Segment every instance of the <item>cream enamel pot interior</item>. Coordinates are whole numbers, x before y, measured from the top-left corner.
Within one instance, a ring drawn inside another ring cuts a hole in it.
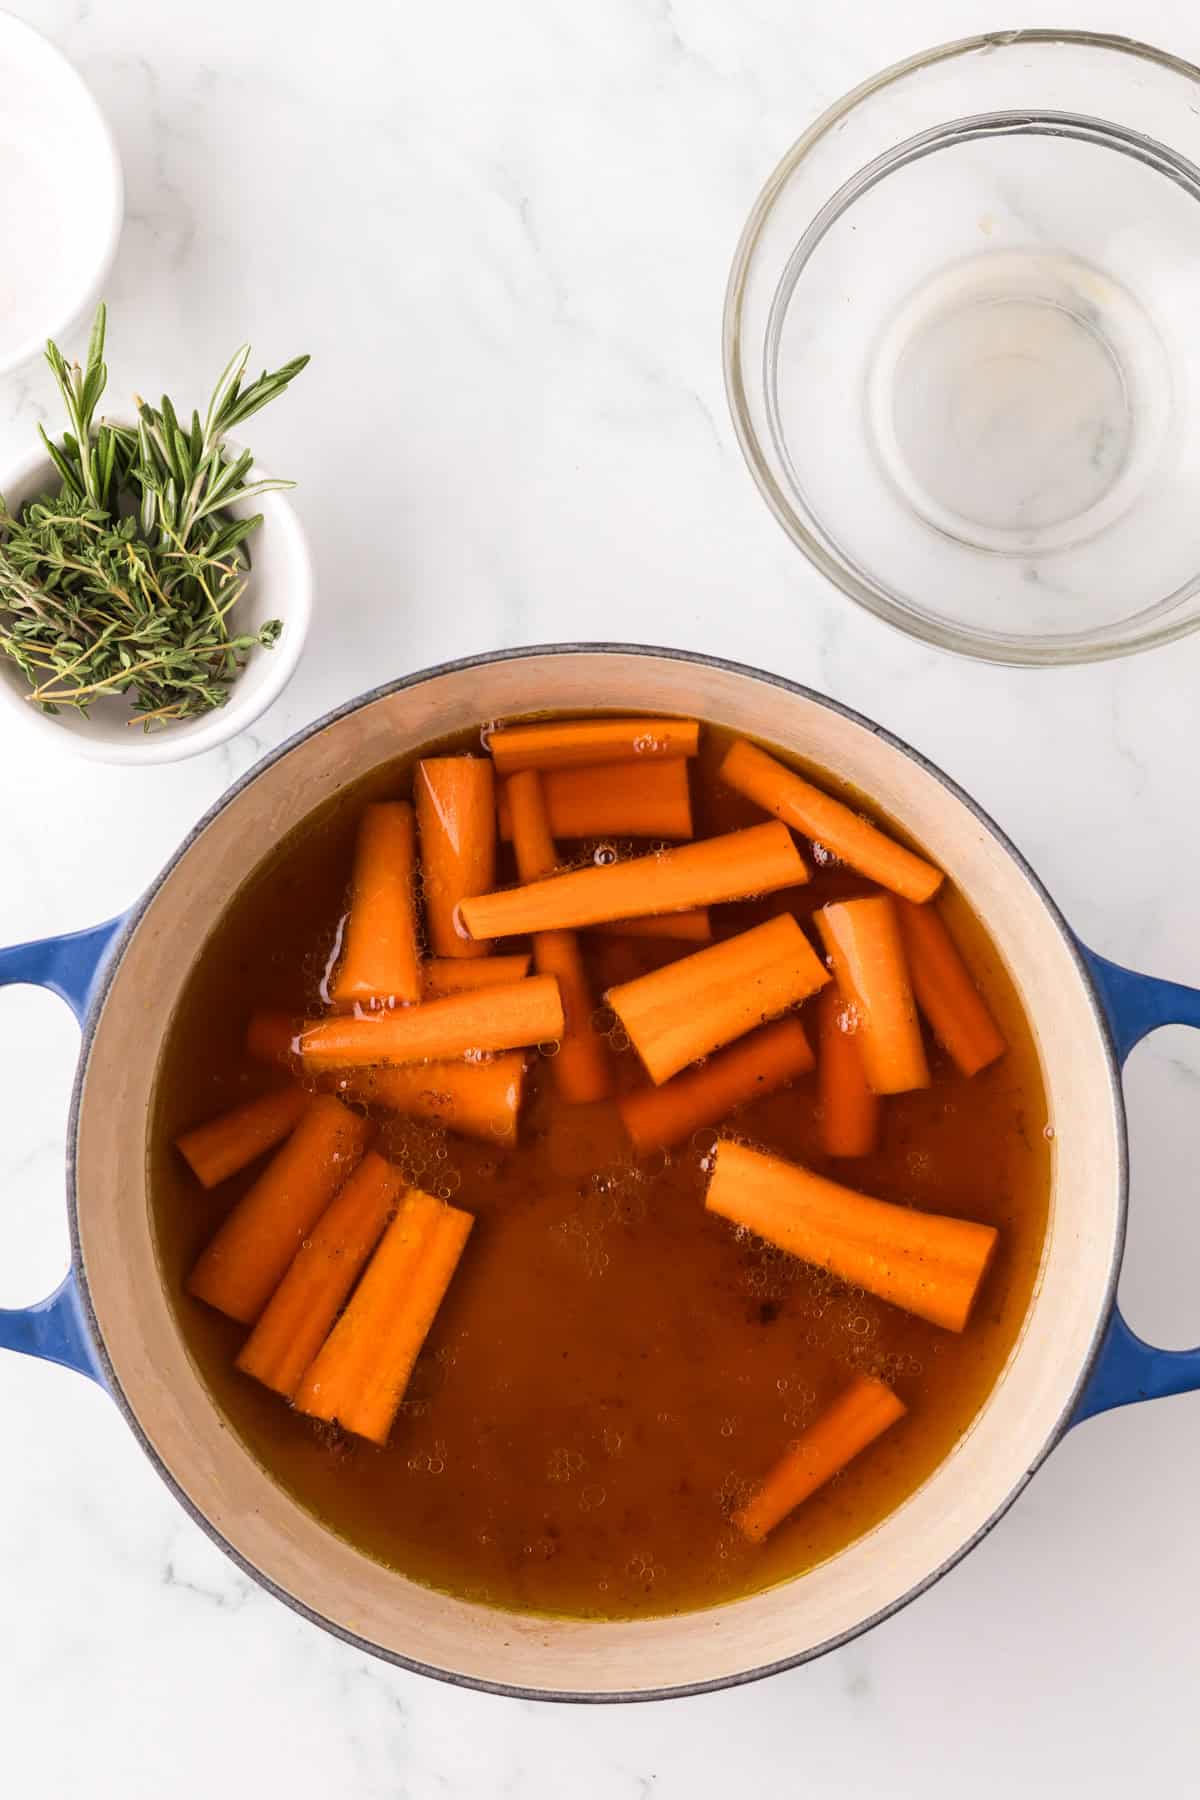
[[[914,1596],[965,1553],[1003,1512],[1070,1422],[1123,1401],[1200,1385],[1200,1352],[1161,1353],[1135,1339],[1112,1308],[1124,1226],[1127,1152],[1117,1061],[1146,1030],[1174,1020],[1200,1024],[1200,994],[1119,970],[1082,950],[1030,870],[991,822],[942,774],[869,722],[809,691],[749,669],[671,651],[582,645],[511,652],[445,666],[379,689],[310,728],[252,771],[202,821],[147,894],[123,921],[0,954],[0,981],[37,981],[67,997],[85,1024],[69,1134],[68,1196],[74,1268],[53,1297],[29,1310],[0,1313],[0,1344],[75,1366],[107,1385],[158,1469],[199,1523],[247,1572],[317,1623],[402,1666],[506,1693],[602,1700],[707,1690],[806,1660],[860,1632]],[[372,1562],[330,1533],[275,1485],[227,1428],[184,1348],[157,1265],[147,1200],[146,1127],[162,1036],[189,969],[214,923],[270,845],[348,783],[394,756],[483,720],[551,709],[597,708],[694,714],[778,743],[868,793],[905,825],[977,908],[1013,975],[1035,1027],[1057,1137],[1051,1220],[1035,1301],[1001,1380],[956,1449],[919,1491],[869,1534],[809,1574],[764,1593],[697,1614],[631,1623],[591,1623],[502,1614],[425,1589]]]

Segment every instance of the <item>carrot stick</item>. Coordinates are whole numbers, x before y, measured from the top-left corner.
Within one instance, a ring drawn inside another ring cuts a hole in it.
[[[841,1158],[862,1157],[872,1152],[878,1142],[880,1101],[868,1084],[856,1038],[846,1026],[852,1021],[836,985],[829,985],[818,998],[818,1083],[821,1146],[827,1156]]]
[[[556,871],[559,859],[550,828],[539,773],[533,769],[516,772],[503,784],[512,823],[514,851],[519,880],[526,884],[538,881]]]
[[[717,1147],[706,1203],[707,1209],[892,1304],[950,1330],[962,1331],[999,1236],[993,1226],[929,1213],[867,1197],[773,1155],[722,1138]]]
[[[551,834],[556,838],[633,837],[689,839],[694,835],[687,762],[681,758],[643,763],[622,773],[609,764],[590,767],[549,768],[543,772],[543,790]],[[499,825],[501,838],[508,842],[512,836],[512,821],[506,793],[502,786],[499,798]]]
[[[416,871],[413,809],[407,801],[368,804],[360,822],[355,854],[350,910],[331,996],[336,1004],[416,1001],[421,997],[414,884]]]
[[[733,1522],[751,1542],[761,1542],[777,1524],[841,1470],[908,1411],[893,1390],[873,1377],[857,1374],[846,1389],[819,1416],[768,1473],[762,1485],[747,1504],[733,1515]]]
[[[783,913],[765,923],[608,991],[606,1001],[619,1017],[654,1084],[661,1084],[681,1069],[803,1000],[829,981],[829,975],[793,917]]]
[[[474,959],[431,958],[422,965],[422,997],[427,1000],[470,989],[508,984],[523,979],[529,972],[531,957],[526,953]]]
[[[264,1095],[178,1137],[175,1144],[205,1188],[212,1188],[288,1137],[308,1103],[309,1096],[294,1086]]]
[[[938,1039],[963,1075],[972,1076],[1004,1054],[1006,1043],[941,917],[930,905],[918,906],[900,901],[898,908],[901,933],[917,1003]]]
[[[307,1022],[299,1038],[300,1048],[306,1070],[399,1065],[456,1058],[473,1052],[502,1051],[559,1039],[564,1026],[563,1009],[555,979],[536,977],[501,986],[451,994],[418,1006],[386,1012],[373,1017],[334,1017]]]
[[[467,958],[487,954],[488,945],[470,939],[458,926],[458,906],[466,896],[487,892],[495,883],[496,831],[494,773],[491,761],[480,757],[456,756],[421,760],[416,767],[415,793],[425,891],[425,911],[431,947],[437,957]]]
[[[252,1014],[247,1027],[245,1045],[247,1054],[255,1060],[290,1069],[299,1065],[293,1046],[302,1027],[302,1019],[279,1010],[264,1010]]]
[[[625,1128],[638,1154],[672,1147],[689,1137],[694,1130],[720,1122],[734,1109],[787,1086],[795,1077],[812,1069],[814,1060],[803,1026],[797,1019],[784,1018],[751,1033],[748,1037],[659,1086],[639,1089],[622,1096],[617,1103]]]
[[[449,1061],[394,1068],[365,1070],[339,1079],[338,1091],[369,1105],[442,1125],[449,1131],[501,1147],[515,1146],[526,1070],[526,1055],[519,1051],[478,1060]]]
[[[419,1353],[456,1268],[473,1222],[472,1216],[414,1189],[408,1194],[382,1240],[350,1302],[304,1376],[295,1397],[296,1408],[382,1445],[386,1441]]]
[[[575,932],[539,932],[534,939],[534,959],[539,975],[556,977],[562,1001],[564,1025],[557,1052],[551,1060],[552,1079],[562,1100],[575,1105],[604,1099],[612,1092],[613,1080],[606,1039],[595,1030],[592,1023],[595,1005]]]
[[[552,1079],[561,1098],[571,1104],[594,1102],[609,1096],[614,1081],[606,1042],[594,1029],[592,1019],[595,1008],[576,933],[566,930],[536,932],[533,937],[534,964],[540,975],[556,977],[563,1005],[564,1027],[552,1065]],[[523,882],[536,881],[557,866],[557,854],[550,830],[540,774],[531,768],[512,775],[505,784],[512,820],[514,852],[520,877]]]
[[[623,862],[568,871],[523,886],[466,900],[459,911],[468,932],[479,939],[552,929],[581,929],[608,921],[683,911],[800,884],[808,879],[808,871],[787,829],[775,822]]]
[[[237,1358],[237,1367],[290,1400],[333,1325],[341,1307],[395,1211],[406,1184],[399,1170],[372,1150],[366,1156],[304,1241]]]
[[[707,907],[687,911],[638,917],[601,923],[588,928],[593,933],[617,937],[658,938],[676,941],[709,942],[712,938],[712,923]]]
[[[815,919],[832,966],[844,1004],[857,1023],[854,1035],[869,1085],[876,1094],[892,1094],[929,1086],[930,1077],[894,901],[882,895],[828,905],[816,912]]]
[[[194,1266],[187,1285],[193,1295],[243,1323],[253,1323],[279,1283],[300,1244],[360,1160],[371,1132],[368,1122],[330,1095],[314,1098],[293,1133],[224,1222]]]
[[[499,774],[507,775],[522,769],[547,769],[598,764],[637,763],[692,757],[697,754],[699,726],[695,720],[655,718],[593,719],[561,721],[504,728],[491,733],[487,745]]]
[[[720,766],[719,778],[806,837],[836,854],[846,864],[903,897],[920,902],[930,898],[944,879],[940,870],[895,842],[850,807],[827,794],[743,738],[732,746]]]

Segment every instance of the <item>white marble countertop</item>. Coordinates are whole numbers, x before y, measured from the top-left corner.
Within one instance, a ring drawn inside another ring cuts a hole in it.
[[[833,9],[768,0],[619,0],[586,9],[544,0],[434,7],[374,0],[336,11],[295,0],[162,7],[146,1],[16,0],[14,9],[70,52],[114,123],[128,178],[128,222],[110,289],[112,390],[203,387],[244,335],[268,363],[309,349],[312,371],[253,431],[265,462],[294,474],[318,561],[319,613],[298,679],[252,734],[193,762],[141,772],[31,755],[6,721],[0,942],[88,925],[127,906],[228,781],[297,727],[375,682],[462,653],[558,638],[619,637],[718,652],[801,679],[871,714],[949,769],[1016,838],[1082,934],[1105,954],[1199,983],[1200,834],[1194,825],[1200,638],[1131,661],[1046,675],[976,666],[913,645],[859,613],[808,570],[767,514],[736,451],[721,387],[719,316],[731,248],[761,180],[812,113],[871,71],[919,47],[975,29],[1045,20],[989,0],[853,0]],[[1104,1416],[1070,1436],[1000,1528],[941,1586],[872,1635],[810,1667],[728,1695],[613,1711],[546,1707],[457,1692],[366,1659],[310,1627],[243,1578],[181,1513],[100,1391],[69,1373],[12,1356],[2,1359],[0,1790],[140,1800],[245,1795],[667,1800],[769,1791],[922,1796],[1192,1791],[1194,1764],[1200,1395]],[[1200,1044],[1175,1030],[1135,1054],[1129,1080],[1134,1169],[1132,1233],[1122,1292],[1133,1325],[1173,1346],[1198,1336],[1200,1233],[1194,1187]],[[61,1154],[75,1027],[49,995],[8,990],[0,1039],[0,1304],[19,1304],[54,1285],[66,1260]],[[1200,20],[1189,0],[1074,0],[1070,22],[1137,34],[1200,58]],[[0,381],[0,463],[26,444],[53,401],[47,372]]]

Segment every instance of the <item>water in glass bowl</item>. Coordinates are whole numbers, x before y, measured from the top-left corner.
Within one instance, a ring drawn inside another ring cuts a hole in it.
[[[945,44],[877,76],[818,119],[767,180],[735,256],[724,317],[726,378],[737,433],[765,499],[798,546],[855,601],[931,642],[997,660],[1040,663],[1106,656],[1168,639],[1200,623],[1200,337],[1196,271],[1200,265],[1200,70],[1131,40],[1034,30]]]
[[[767,391],[776,448],[797,501],[842,559],[903,602],[977,629],[1068,633],[1127,618],[1135,595],[1157,607],[1197,575],[1197,549],[1191,529],[1200,465],[1200,363],[1194,319],[1194,269],[1200,262],[1200,197],[1102,127],[1060,117],[958,122],[930,141],[901,145],[881,169],[866,170],[797,247],[778,284],[768,342]]]
[[[1170,365],[1153,321],[1127,288],[1077,257],[1054,248],[985,252],[937,271],[902,305],[876,344],[866,377],[869,427],[881,466],[903,500],[940,532],[981,549],[1025,556],[1068,547],[1109,528],[1135,501],[1164,457],[1172,418]]]

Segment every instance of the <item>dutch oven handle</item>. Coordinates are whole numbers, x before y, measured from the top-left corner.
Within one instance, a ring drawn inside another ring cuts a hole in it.
[[[124,921],[119,917],[91,929],[0,950],[0,985],[28,984],[47,988],[66,1002],[82,1025],[108,951]],[[11,1349],[74,1369],[102,1383],[103,1379],[83,1315],[74,1273],[70,1270],[51,1296],[27,1308],[0,1310],[0,1349]]]
[[[1072,1424],[1119,1405],[1200,1389],[1200,1347],[1181,1351],[1163,1350],[1147,1343],[1134,1334],[1115,1305],[1104,1340],[1076,1409]],[[1105,959],[1081,945],[1083,955],[1106,1010],[1116,1052],[1122,1066],[1133,1048],[1151,1032],[1169,1024],[1185,1024],[1200,1028],[1200,990],[1134,972]]]

